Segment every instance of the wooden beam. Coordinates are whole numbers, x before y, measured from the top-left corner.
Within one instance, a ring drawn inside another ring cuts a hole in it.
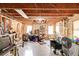
[[[21,8],[24,10],[79,10],[79,8],[54,8],[50,7],[52,8]]]
[[[0,6],[0,9],[17,9],[30,10],[79,10],[79,8],[74,7],[76,8],[51,8],[53,7],[49,8],[22,8],[24,7],[20,8],[13,8],[7,7],[9,8],[6,7],[2,8],[4,7],[1,8]]]
[[[74,14],[72,13],[25,13],[29,16],[72,16]]]
[[[53,9],[52,5],[56,6],[53,8],[79,8],[79,3],[36,3],[36,4],[40,9],[40,7],[45,8],[43,7],[48,8],[52,7]],[[14,4],[10,3],[0,3],[0,8],[30,8],[28,7],[33,8],[35,7],[35,3],[12,3]]]
[[[71,16],[75,13],[26,13],[28,17],[29,16]],[[17,13],[6,13],[4,14],[8,14],[12,16],[21,16]]]

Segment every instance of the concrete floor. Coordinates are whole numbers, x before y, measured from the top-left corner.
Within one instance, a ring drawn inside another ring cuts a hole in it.
[[[20,46],[18,48],[19,52],[19,56],[61,56],[61,55],[60,51],[57,51],[57,54],[54,54],[53,51],[55,49],[52,48],[51,50],[50,45],[50,41],[48,40],[44,40],[44,41],[40,43],[36,42],[32,42],[28,41],[30,42],[25,42],[24,47]],[[73,43],[71,49],[70,47],[68,54],[69,52],[69,56],[78,56],[79,54],[79,45],[77,45]],[[64,48],[63,47],[63,49],[64,49]]]
[[[38,42],[27,42],[24,44],[24,47],[19,47],[19,56],[57,56],[51,51],[50,46],[49,44],[47,44],[48,41],[43,44],[41,43],[40,45]],[[46,43],[46,44],[45,43]]]

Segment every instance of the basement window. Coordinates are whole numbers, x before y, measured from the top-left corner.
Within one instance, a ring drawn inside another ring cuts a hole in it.
[[[48,33],[49,35],[53,34],[53,28],[54,30],[53,26],[48,26]]]
[[[73,24],[73,36],[75,36],[79,38],[79,19],[78,21],[74,21]]]
[[[27,33],[30,33],[32,31],[32,27],[33,26],[29,25],[27,27]]]
[[[59,22],[57,23],[56,24],[56,33],[59,34],[60,34],[60,26]]]

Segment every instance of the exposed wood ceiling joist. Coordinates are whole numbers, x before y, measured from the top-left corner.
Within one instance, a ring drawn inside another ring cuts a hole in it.
[[[50,7],[57,8],[79,8],[79,4],[77,3],[12,3],[14,4],[10,3],[6,4],[8,3],[3,4],[5,3],[1,3],[0,6],[0,8],[34,8],[35,6],[35,4],[39,7],[37,8],[52,8]],[[56,7],[51,6],[54,5]],[[5,5],[5,6],[4,7],[4,5]]]
[[[56,16],[72,16],[73,13],[27,13],[28,16],[31,16],[29,15],[34,16],[53,16],[51,17]],[[8,14],[12,16],[21,16],[19,14],[15,13],[5,13]]]
[[[22,9],[24,13],[27,14],[27,16],[29,16],[29,17],[32,16],[33,17],[33,16],[36,16],[37,17],[37,16],[44,16],[44,17],[46,16],[47,17],[47,16],[49,17],[49,16],[54,17],[56,18],[62,16],[63,18],[64,16],[72,16],[73,14],[79,14],[79,3],[49,3],[48,5],[47,3],[20,3],[20,4],[19,3],[14,3],[14,4],[10,3],[8,4],[6,3],[6,4],[2,3],[0,4],[0,9],[5,10],[4,13],[7,14],[13,17],[18,18],[18,17],[21,17],[22,19],[25,19],[18,12],[15,11],[15,9]],[[54,22],[58,21],[58,19],[57,20],[56,19],[54,19]],[[49,18],[50,19],[50,18]],[[53,18],[52,19],[53,19]],[[56,20],[56,21],[55,21]],[[51,21],[50,21],[51,22]]]

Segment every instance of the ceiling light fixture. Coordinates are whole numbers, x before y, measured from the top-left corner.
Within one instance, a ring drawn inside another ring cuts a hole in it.
[[[15,9],[15,11],[19,13],[22,17],[27,18],[29,17],[24,13],[22,9]]]

